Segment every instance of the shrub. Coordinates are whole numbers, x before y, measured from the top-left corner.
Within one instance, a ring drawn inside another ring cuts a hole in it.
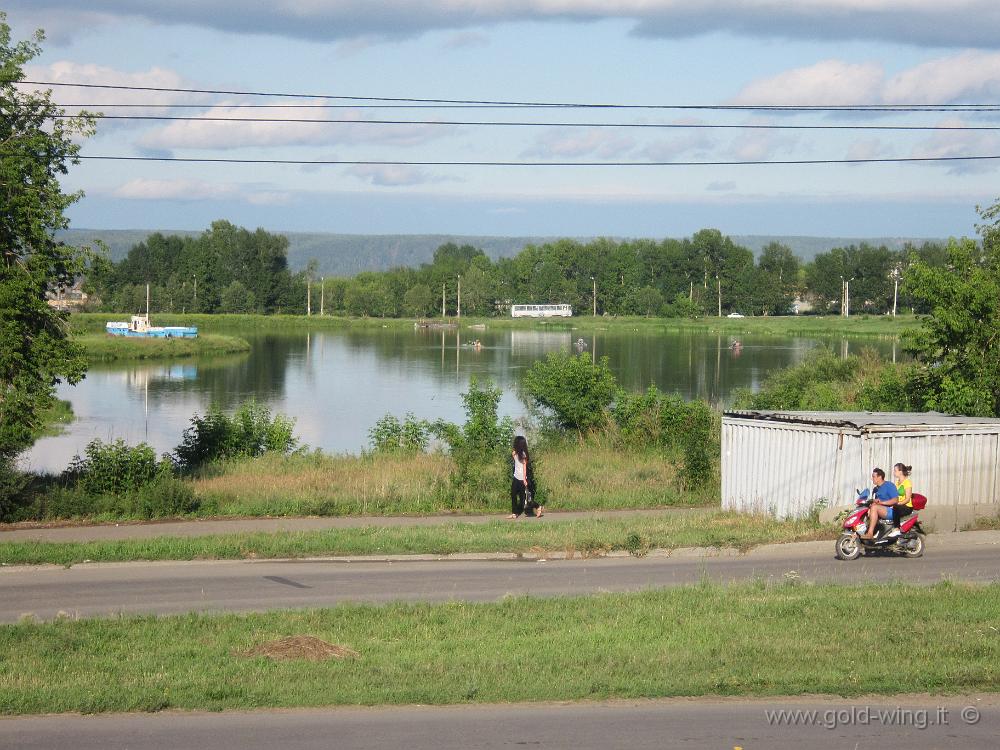
[[[490,383],[481,388],[474,376],[470,380],[469,391],[461,395],[468,418],[462,427],[441,421],[435,423],[433,429],[441,440],[447,444],[456,467],[451,483],[451,490],[461,502],[487,502],[497,495],[497,487],[506,487],[510,474],[510,460],[507,452],[514,436],[514,422],[508,417],[499,420],[497,412],[502,390]]]
[[[215,406],[203,417],[196,414],[191,421],[191,426],[184,430],[181,444],[174,450],[178,463],[184,470],[192,470],[212,461],[237,457],[255,457],[269,452],[288,453],[294,450],[298,442],[294,435],[294,421],[282,415],[271,416],[269,409],[253,400],[243,403],[230,418]]]
[[[167,474],[162,474],[152,482],[144,486],[138,491],[136,504],[138,513],[146,518],[170,517],[192,513],[198,509],[199,502],[191,485]]]
[[[547,411],[551,420],[561,429],[574,429],[582,431],[598,427],[606,422],[608,408],[620,393],[620,389],[610,368],[608,357],[603,357],[595,364],[587,353],[575,356],[565,352],[551,353],[545,360],[535,362],[526,373],[522,382],[522,396],[530,408]]]
[[[417,453],[425,451],[430,441],[431,431],[431,424],[424,420],[418,420],[412,413],[408,413],[402,423],[393,415],[387,414],[380,419],[369,431],[369,440],[373,451],[377,453]]]
[[[139,488],[152,481],[161,472],[169,474],[173,467],[168,459],[158,463],[154,449],[146,443],[130,446],[120,439],[106,444],[96,438],[85,447],[85,457],[75,456],[63,477],[73,482],[89,495],[120,495]]]
[[[27,483],[27,477],[17,470],[13,458],[0,455],[0,521],[12,519],[20,504],[20,496]]]

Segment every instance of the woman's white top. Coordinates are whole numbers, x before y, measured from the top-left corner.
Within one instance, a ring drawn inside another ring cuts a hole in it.
[[[513,452],[514,466],[513,475],[514,479],[523,481],[525,480],[526,466],[526,461],[522,461],[516,452]]]

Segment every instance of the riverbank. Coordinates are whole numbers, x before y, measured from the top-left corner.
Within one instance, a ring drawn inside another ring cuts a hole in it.
[[[846,695],[994,691],[1000,688],[1000,640],[990,637],[1000,605],[1000,586],[941,583],[929,588],[896,584],[859,587],[832,585],[801,586],[791,580],[779,584],[701,585],[637,593],[550,598],[515,597],[492,603],[345,605],[324,609],[256,614],[127,617],[0,626],[0,648],[7,668],[0,673],[0,713],[11,715],[69,712],[254,709],[268,707],[487,703],[521,701],[627,699],[682,696]],[[857,633],[846,622],[908,622],[913,636],[936,647],[908,651],[905,670],[863,669],[843,655],[857,650]],[[312,659],[280,639],[303,636],[325,642],[326,658]]]
[[[797,316],[730,318],[706,317],[693,320],[685,318],[599,317],[584,315],[568,318],[531,319],[455,317],[420,320],[387,318],[353,318],[333,316],[269,315],[204,315],[156,314],[157,325],[194,325],[205,331],[249,334],[288,331],[363,328],[412,328],[415,324],[444,325],[464,333],[472,325],[498,329],[533,329],[550,330],[674,332],[681,331],[728,334],[833,337],[897,337],[906,330],[917,326],[916,316],[854,316],[846,319],[838,316]],[[77,313],[70,318],[73,329],[81,333],[103,331],[104,323],[115,314],[99,313]]]
[[[74,340],[83,346],[88,362],[99,363],[127,360],[174,359],[215,356],[248,352],[251,345],[244,339],[233,335],[211,334],[201,334],[196,338],[149,338],[114,336],[101,333],[76,335]]]

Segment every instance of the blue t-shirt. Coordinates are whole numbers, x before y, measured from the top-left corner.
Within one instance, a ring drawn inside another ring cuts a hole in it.
[[[878,501],[884,501],[892,499],[897,499],[899,496],[897,487],[893,483],[886,481],[877,487],[874,492],[874,499]]]

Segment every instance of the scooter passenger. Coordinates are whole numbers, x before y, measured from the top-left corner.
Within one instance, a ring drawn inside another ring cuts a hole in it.
[[[893,519],[893,511],[898,502],[899,493],[895,484],[886,481],[884,471],[879,468],[874,468],[872,474],[872,478],[874,487],[873,500],[868,513],[868,528],[860,538],[870,540],[874,537],[877,521],[884,518]]]

